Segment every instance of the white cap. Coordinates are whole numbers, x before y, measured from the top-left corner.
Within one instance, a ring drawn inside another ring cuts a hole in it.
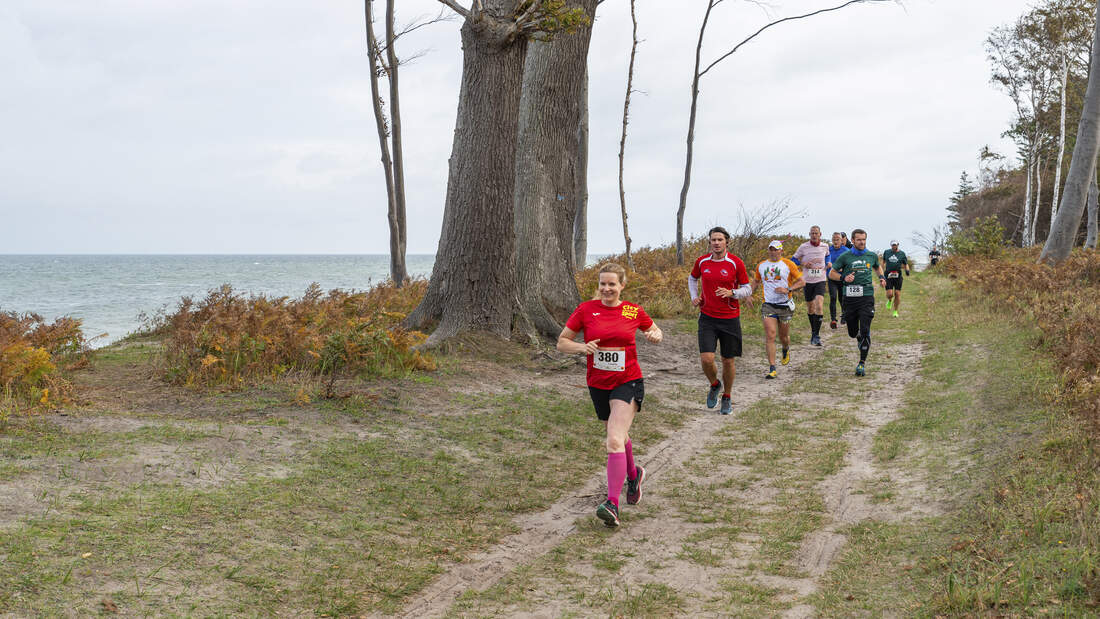
[[[770,241],[768,248],[782,249],[783,248],[783,244],[781,240],[777,239]]]
[[[899,242],[896,240],[892,240],[890,243],[890,245],[899,245]]]

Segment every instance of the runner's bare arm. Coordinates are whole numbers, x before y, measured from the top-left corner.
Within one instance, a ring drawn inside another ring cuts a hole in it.
[[[806,284],[805,280],[801,276],[787,287],[789,291],[794,291],[803,288]]]
[[[643,332],[649,342],[656,344],[661,342],[663,338],[663,333],[655,322],[651,327]]]
[[[577,342],[574,339],[578,333],[565,326],[559,336],[557,343],[557,350],[564,353],[581,354],[594,354],[598,347],[599,339],[595,339],[585,343]]]

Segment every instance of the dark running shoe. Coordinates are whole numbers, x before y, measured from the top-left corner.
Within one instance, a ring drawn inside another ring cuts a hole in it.
[[[638,504],[642,495],[641,487],[644,482],[646,473],[644,468],[640,465],[636,465],[637,478],[633,480],[627,479],[626,500],[627,504],[634,505]]]
[[[855,376],[865,376],[865,364],[861,361],[857,366],[855,370]]]
[[[838,325],[837,320],[834,319],[830,321],[830,327],[832,330],[836,330]]]
[[[846,319],[844,315],[843,315],[840,317],[839,324],[843,325],[846,324]]]
[[[730,415],[732,412],[732,404],[731,397],[723,395],[721,401],[720,415]]]
[[[706,403],[708,408],[713,408],[717,405],[718,401],[718,397],[721,390],[721,380],[715,385],[710,387],[708,392],[707,399]]]
[[[618,508],[609,498],[597,508],[596,513],[597,517],[601,519],[607,527],[616,527],[620,525],[620,521],[618,515]]]
[[[811,345],[817,346],[821,348],[822,344],[820,337],[821,336],[815,335],[811,337]]]

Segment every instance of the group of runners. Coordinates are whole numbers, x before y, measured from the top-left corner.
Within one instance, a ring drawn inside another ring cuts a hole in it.
[[[910,275],[909,261],[895,239],[881,257],[866,249],[867,233],[861,229],[853,229],[850,241],[845,233],[833,233],[831,245],[823,243],[820,227],[811,227],[808,241],[800,245],[790,258],[785,257],[782,239],[769,242],[766,259],[757,264],[751,277],[741,258],[728,252],[729,232],[718,226],[708,232],[709,252],[696,260],[688,278],[688,289],[693,305],[699,309],[698,342],[701,369],[709,384],[705,405],[724,415],[732,414],[732,385],[736,375],[735,359],[742,355],[741,308],[752,308],[754,292],[763,289],[761,312],[769,367],[764,379],[775,379],[778,375],[777,365],[789,365],[791,358],[790,329],[795,307],[793,293],[803,290],[811,332],[810,345],[820,347],[825,293],[830,296],[830,329],[838,328],[836,305],[840,304],[839,324],[845,325],[849,336],[856,340],[860,357],[854,375],[863,377],[871,342],[870,329],[875,313],[874,287],[876,283],[886,291],[887,307],[897,318],[904,275]],[[621,294],[626,284],[626,272],[620,265],[604,264],[599,271],[596,298],[580,304],[567,321],[556,343],[559,351],[586,355],[587,384],[597,415],[606,428],[608,494],[595,513],[609,527],[618,526],[621,493],[626,484],[626,504],[639,503],[646,470],[634,461],[629,431],[644,399],[644,380],[636,358],[635,331],[640,329],[650,343],[660,343],[663,333],[641,306],[623,301]],[[716,362],[719,351],[723,362],[720,375]],[[583,343],[574,340],[583,331]]]

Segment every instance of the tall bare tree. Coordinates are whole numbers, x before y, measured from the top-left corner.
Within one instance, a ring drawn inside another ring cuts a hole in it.
[[[625,253],[628,265],[631,271],[635,270],[631,252],[631,239],[629,232],[624,181],[624,161],[631,95],[633,91],[633,76],[638,44],[637,27],[637,21],[635,9],[635,0],[630,0],[630,9],[632,24],[632,44],[628,70],[626,90],[624,101],[622,128],[618,157],[619,163],[618,173],[619,191],[625,248]]]
[[[393,0],[387,0],[386,19],[386,44],[381,46],[374,32],[373,0],[365,0],[364,5],[373,111],[375,117],[387,192],[387,217],[390,234],[390,275],[396,286],[401,287],[408,278],[406,259],[407,238],[406,233],[406,218],[400,137],[400,113],[397,101],[397,61],[394,49],[393,14]],[[380,77],[385,75],[389,77],[392,126],[387,120],[384,101],[380,93]],[[391,138],[393,142],[392,151],[397,154],[396,167],[391,152]],[[383,53],[388,61],[383,62]]]
[[[508,338],[512,331],[513,318],[522,306],[518,301],[514,220],[516,153],[521,98],[529,35],[572,27],[579,22],[571,12],[561,10],[560,4],[538,0],[476,0],[468,10],[453,0],[439,0],[464,18],[461,30],[463,66],[441,235],[426,296],[405,321],[413,327],[440,321],[426,345],[432,346],[470,329]]]
[[[561,332],[561,323],[581,300],[574,278],[575,264],[573,237],[579,193],[587,190],[578,177],[583,175],[580,153],[582,136],[579,129],[583,122],[586,97],[586,68],[592,21],[598,0],[567,0],[562,9],[578,12],[586,17],[587,23],[578,25],[570,34],[537,38],[529,43],[522,83],[515,167],[515,222],[517,279],[524,285],[519,300],[527,322],[541,335],[555,337]]]
[[[684,265],[684,254],[683,221],[686,210],[688,192],[690,186],[693,161],[693,149],[699,92],[699,81],[717,65],[768,29],[785,22],[793,21],[843,9],[856,4],[867,4],[888,2],[897,3],[899,0],[849,0],[839,5],[772,21],[735,45],[729,50],[701,70],[701,53],[708,23],[713,9],[725,0],[707,0],[707,5],[699,32],[696,50],[691,92],[684,178],[677,212],[676,233],[676,254],[677,264]]]
[[[1074,148],[1059,211],[1051,225],[1051,229],[1039,260],[1051,263],[1061,262],[1068,256],[1074,244],[1086,204],[1089,186],[1095,179],[1095,167],[1100,144],[1100,59],[1100,0],[1098,0],[1096,8],[1097,19],[1094,23],[1092,49],[1088,82],[1085,99]]]
[[[1096,174],[1096,165],[1094,164],[1093,171],[1090,177],[1090,183],[1086,207],[1087,213],[1087,222],[1085,248],[1095,250],[1097,246],[1098,226],[1098,198],[1100,198],[1100,189],[1098,189]]]

